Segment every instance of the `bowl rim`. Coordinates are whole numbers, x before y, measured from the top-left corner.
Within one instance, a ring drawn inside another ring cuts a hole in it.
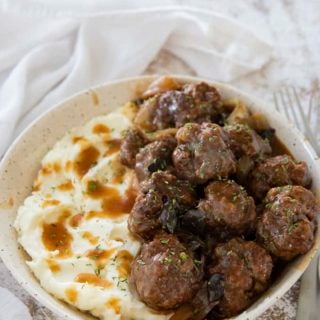
[[[228,84],[201,77],[190,76],[175,74],[169,74],[169,76],[179,81],[186,82],[199,82],[203,81],[218,87],[218,89],[222,89],[237,95],[254,104],[264,108],[269,117],[272,112],[289,133],[291,130],[302,144],[306,151],[310,153],[312,161],[315,165],[316,170],[320,177],[320,160],[309,142],[305,138],[303,134],[295,127],[293,123],[288,122],[272,105],[268,105],[258,98]],[[24,136],[32,131],[35,124],[40,123],[44,118],[48,117],[58,109],[63,107],[66,104],[90,91],[102,90],[107,87],[132,82],[151,81],[162,75],[154,75],[136,76],[110,81],[79,91],[55,104],[37,117],[15,138],[13,142],[7,150],[0,162],[0,179],[5,169],[7,164],[10,159],[13,152],[19,145]],[[268,297],[264,301],[260,301],[268,291],[266,291],[247,309],[232,319],[242,320],[251,319],[261,314],[272,305],[288,291],[296,282],[307,268],[319,249],[320,245],[320,230],[318,228],[315,238],[315,242],[312,248],[305,254],[300,256],[302,262],[306,262],[299,268],[295,269],[296,272],[290,276],[289,281],[282,283],[280,287]],[[76,319],[59,308],[46,298],[38,295],[34,285],[25,281],[19,271],[15,269],[9,258],[2,249],[2,245],[0,242],[0,257],[5,265],[12,275],[27,292],[35,299],[55,313],[68,319]],[[116,110],[114,109],[101,114],[107,114]],[[43,289],[38,278],[37,280],[39,286]],[[54,299],[61,301],[51,294]],[[73,308],[69,303],[68,308]]]

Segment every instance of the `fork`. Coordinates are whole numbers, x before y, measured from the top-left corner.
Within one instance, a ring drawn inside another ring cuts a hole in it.
[[[296,89],[291,86],[287,86],[280,89],[273,94],[276,109],[290,121],[294,123],[300,131],[304,133],[318,155],[320,155],[320,145],[318,141],[318,132],[316,124],[312,129],[312,116],[318,121],[320,105],[320,94],[313,93],[311,97],[307,108],[304,109]],[[301,282],[299,300],[296,320],[315,320],[320,318],[317,310],[320,297],[320,257],[318,253],[302,277]]]
[[[311,144],[318,155],[320,155],[320,145],[318,139],[319,132],[316,125],[312,127],[312,118],[317,119],[318,121],[320,106],[320,96],[317,92],[313,92],[308,105],[307,108],[303,108],[298,92],[296,88],[292,86],[286,86],[275,92],[274,91],[273,96],[276,109],[289,121],[294,123],[299,130],[304,134]]]

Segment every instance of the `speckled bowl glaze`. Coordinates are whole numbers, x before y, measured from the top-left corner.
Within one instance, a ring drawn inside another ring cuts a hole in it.
[[[93,319],[88,315],[83,313],[56,299],[44,290],[27,266],[25,261],[29,259],[27,255],[17,242],[17,235],[12,225],[16,216],[17,209],[31,192],[32,184],[40,165],[41,160],[49,149],[71,128],[82,125],[93,117],[111,112],[126,102],[136,98],[156,76],[147,76],[128,79],[112,82],[79,93],[55,106],[32,123],[15,141],[1,162],[0,171],[0,256],[12,274],[19,282],[32,296],[54,312],[65,319]],[[215,82],[204,80],[219,88],[224,98],[238,98],[245,102],[251,110],[264,113],[272,126],[277,130],[277,134],[297,159],[306,161],[313,177],[313,190],[319,198],[320,191],[320,162],[309,143],[298,130],[271,107],[265,105],[260,101],[228,85]],[[235,318],[239,320],[253,319],[262,313],[278,299],[298,280],[309,264],[318,249],[320,242],[320,231],[318,227],[315,246],[306,254],[298,258],[289,264],[277,281],[248,309]],[[196,82],[204,79],[182,76],[174,76],[177,80],[185,82]]]

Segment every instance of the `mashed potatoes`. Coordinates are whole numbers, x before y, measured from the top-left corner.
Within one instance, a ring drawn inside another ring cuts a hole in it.
[[[20,242],[31,258],[27,263],[46,290],[58,298],[84,311],[88,311],[101,319],[114,319],[147,320],[168,319],[169,316],[156,314],[149,309],[130,292],[128,277],[130,273],[130,265],[141,244],[131,237],[127,228],[127,218],[135,198],[134,178],[131,172],[119,163],[118,156],[121,139],[125,130],[131,125],[131,120],[120,110],[111,114],[95,118],[82,127],[72,130],[65,135],[43,159],[41,168],[34,184],[34,191],[19,209],[15,225]]]

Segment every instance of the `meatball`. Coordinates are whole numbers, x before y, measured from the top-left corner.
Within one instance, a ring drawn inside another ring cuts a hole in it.
[[[306,253],[312,246],[314,242],[315,220],[315,215],[319,213],[319,206],[315,197],[312,192],[300,186],[285,186],[271,189],[268,193],[265,199],[265,208],[257,226],[257,236],[267,250],[274,255],[284,260],[291,260],[297,255]]]
[[[247,194],[243,187],[232,181],[215,181],[208,185],[205,190],[205,199],[200,200],[198,208],[205,213],[207,223],[210,227],[226,229],[235,234],[241,234],[248,230],[253,224],[256,218],[255,205],[253,198],[247,195]]]
[[[178,146],[174,151],[172,156],[174,165],[178,176],[195,183],[204,183],[210,179],[218,179],[228,177],[228,175],[235,172],[236,168],[236,164],[234,156],[232,152],[228,147],[226,142],[227,138],[222,128],[216,124],[208,123],[198,124],[190,123],[179,129],[176,135]]]
[[[139,181],[142,181],[150,177],[153,172],[166,170],[171,164],[171,157],[172,153],[176,146],[176,140],[173,136],[168,136],[160,140],[156,141],[149,144],[142,148],[136,156],[135,172]]]
[[[190,111],[194,105],[193,99],[189,96],[180,91],[168,91],[159,97],[158,109],[156,111],[156,116],[155,121],[157,124],[158,128],[162,129],[166,127],[179,127],[179,124],[176,125],[176,118],[179,116],[178,113],[181,112],[181,121],[184,118],[193,118],[191,113],[189,113],[189,109]],[[189,122],[188,119],[184,121]],[[170,119],[170,121],[167,120]],[[159,127],[160,123],[160,128]]]
[[[128,221],[128,229],[134,234],[144,239],[152,239],[155,233],[162,227],[166,229],[170,232],[173,232],[176,226],[179,213],[193,206],[196,200],[196,195],[191,185],[186,181],[179,180],[173,175],[167,172],[157,172],[152,174],[152,176],[141,184],[140,194],[139,194],[131,211]]]
[[[143,146],[148,143],[148,140],[140,130],[133,128],[127,131],[121,145],[120,152],[120,160],[122,164],[127,166],[131,168],[134,168],[136,160],[136,155]]]
[[[288,155],[281,155],[273,157],[264,160],[260,162],[254,167],[249,176],[249,187],[251,191],[255,198],[261,199],[265,196],[269,189],[273,187],[277,187],[287,185],[297,185],[306,186],[310,185],[311,181],[307,166],[305,162],[297,162]]]
[[[175,236],[171,235],[158,235],[153,241],[143,244],[139,253],[136,257],[132,264],[131,275],[131,280],[135,287],[140,299],[150,307],[159,310],[168,310],[173,309],[190,300],[195,294],[200,286],[202,278],[202,272],[195,263],[191,255]]]
[[[154,190],[151,190],[145,194],[139,194],[136,199],[128,220],[128,227],[131,232],[136,235],[146,239],[151,239],[156,231],[161,227],[161,223],[159,219],[159,216],[163,207],[162,195]]]
[[[159,94],[145,101],[142,105],[135,119],[135,123],[140,127],[146,130],[151,131],[160,130],[171,127],[180,127],[189,122],[197,122],[195,123],[209,122],[217,116],[221,111],[222,104],[220,95],[215,88],[204,83],[198,84],[190,84],[183,87],[182,90],[170,90]]]
[[[176,111],[175,118],[175,123],[178,128],[189,122],[201,123],[206,122],[210,122],[216,118],[222,111],[222,106],[221,97],[219,93],[216,88],[207,84],[203,82],[198,84],[188,84],[184,86],[183,91],[188,97],[188,100],[193,102],[193,104],[189,103],[189,104],[182,105],[180,109]]]
[[[231,149],[235,155],[235,156],[239,158],[244,156],[251,157],[255,157],[257,156],[271,153],[271,147],[268,140],[264,140],[253,130],[249,126],[241,124],[236,125],[228,125],[224,127],[224,131],[225,130],[229,138],[229,144]]]
[[[224,294],[218,306],[219,313],[225,317],[230,317],[236,315],[247,307],[257,295],[266,289],[273,267],[272,259],[268,252],[253,241],[246,241],[239,238],[234,238],[224,244],[220,244],[215,248],[213,256],[213,263],[209,269],[211,275],[217,274],[222,276],[224,280],[223,282]]]

